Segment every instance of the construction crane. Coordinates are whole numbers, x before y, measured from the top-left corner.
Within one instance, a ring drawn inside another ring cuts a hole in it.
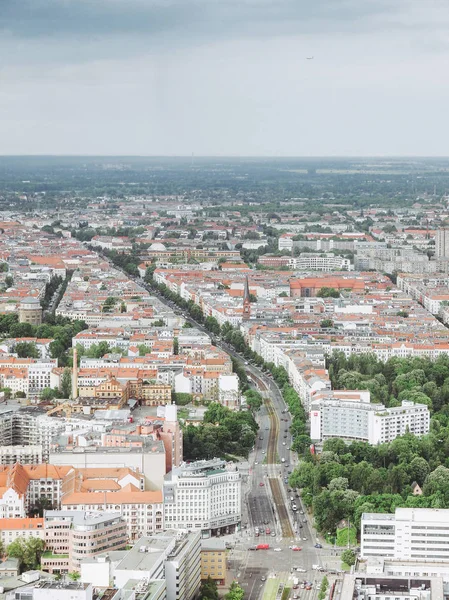
[[[67,418],[71,418],[73,407],[71,404],[67,403],[62,403],[47,411],[46,415],[49,416],[61,411],[65,411],[66,415]]]

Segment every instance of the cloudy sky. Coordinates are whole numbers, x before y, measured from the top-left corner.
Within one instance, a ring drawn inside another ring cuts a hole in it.
[[[449,155],[449,0],[0,0],[0,154],[263,155],[283,156],[378,155]]]

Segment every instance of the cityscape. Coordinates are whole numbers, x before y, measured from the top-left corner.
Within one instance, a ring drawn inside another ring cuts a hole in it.
[[[0,588],[5,599],[61,598],[119,600],[269,599],[340,600],[403,597],[427,600],[449,596],[449,335],[449,160],[250,159],[167,159],[0,157],[0,551]]]

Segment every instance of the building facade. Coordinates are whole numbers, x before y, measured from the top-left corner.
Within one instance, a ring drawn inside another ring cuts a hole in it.
[[[240,527],[241,519],[241,476],[235,465],[228,464],[220,459],[214,459],[207,461],[199,461],[176,468],[166,475],[163,488],[164,504],[164,528],[187,530],[200,530],[204,538],[218,533],[230,533],[235,531]]]
[[[422,560],[438,562],[449,561],[449,509],[405,508],[397,508],[394,514],[363,513],[361,521],[361,554],[362,558],[377,557],[392,558],[400,560]]]

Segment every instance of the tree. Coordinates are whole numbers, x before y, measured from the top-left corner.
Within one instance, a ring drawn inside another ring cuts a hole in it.
[[[59,396],[59,392],[57,389],[46,387],[41,391],[40,395],[40,399],[46,401],[55,399]]]
[[[233,581],[230,587],[229,591],[224,597],[225,600],[242,600],[244,599],[245,593],[243,589],[241,588],[237,582]]]
[[[82,575],[78,572],[77,573],[76,571],[68,573],[69,580],[70,579],[75,582],[79,580],[81,576]]]
[[[320,326],[322,328],[332,328],[334,325],[333,321],[330,319],[325,319],[321,321]]]
[[[63,373],[61,379],[60,389],[62,397],[65,398],[69,398],[71,394],[72,381],[70,369],[66,368]]]
[[[6,288],[9,288],[13,286],[14,280],[12,276],[10,275],[9,275],[5,277],[5,284]]]
[[[54,507],[51,501],[45,496],[41,496],[30,508],[29,512],[32,516],[43,517],[44,511],[49,510],[53,510]]]
[[[352,566],[355,564],[356,560],[356,555],[354,551],[350,549],[346,549],[341,555],[342,562],[348,565],[348,566]]]
[[[34,358],[36,359],[40,357],[39,351],[35,343],[29,342],[20,342],[15,345],[14,350],[17,354],[19,358]]]
[[[209,575],[208,579],[203,581],[201,585],[199,595],[200,593],[200,600],[218,600],[219,596],[218,593],[217,584]]]
[[[27,540],[21,537],[20,537],[7,546],[7,554],[9,557],[18,558],[21,566],[21,570],[33,570],[40,567],[41,557],[46,543],[41,538],[31,538]]]
[[[334,288],[326,287],[322,287],[317,293],[317,297],[326,298],[339,298],[340,296],[340,292]]]
[[[179,341],[177,337],[174,337],[173,342],[173,353],[174,355],[178,355],[179,353]]]

